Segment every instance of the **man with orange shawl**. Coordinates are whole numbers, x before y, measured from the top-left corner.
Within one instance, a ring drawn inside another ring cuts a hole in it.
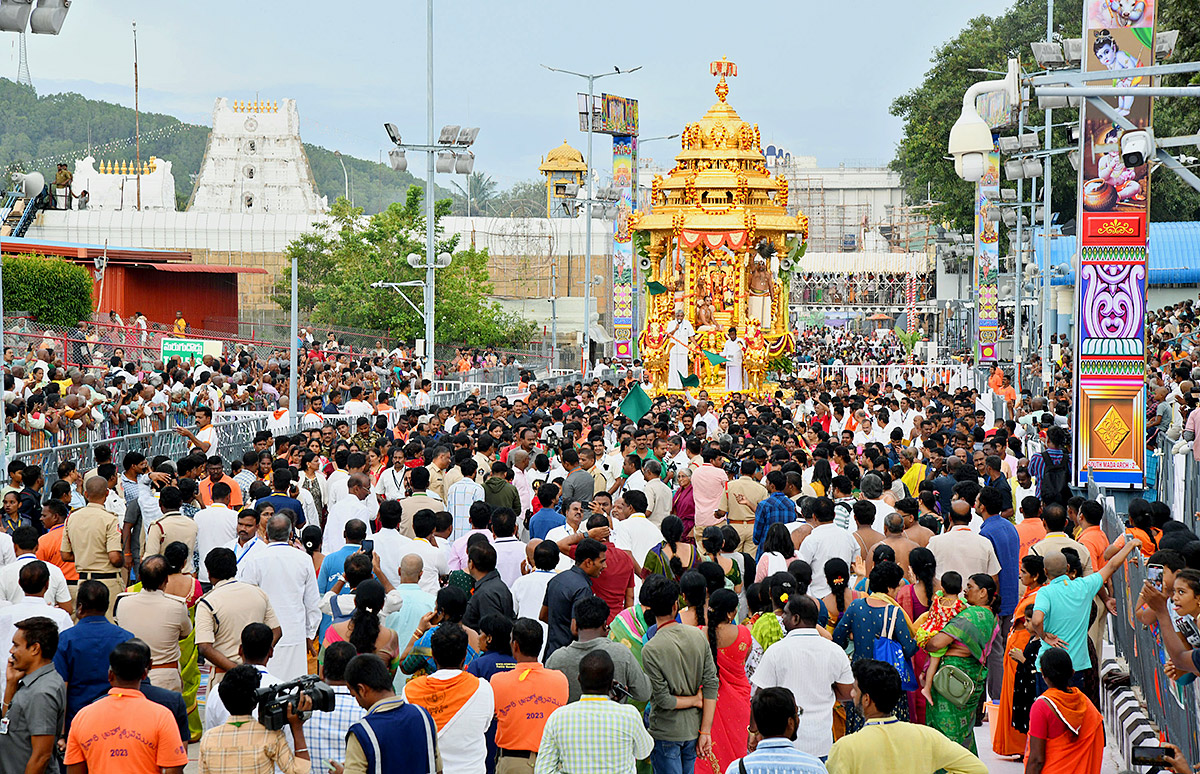
[[[1025,774],[1099,774],[1103,764],[1105,741],[1102,715],[1079,689],[1069,687],[1074,671],[1071,655],[1059,648],[1049,648],[1041,657],[1041,672],[1049,688],[1034,702],[1030,715],[1029,744]]]

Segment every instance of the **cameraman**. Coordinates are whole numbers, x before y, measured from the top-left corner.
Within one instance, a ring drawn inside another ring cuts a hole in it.
[[[312,699],[302,692],[296,706],[288,705],[285,714],[297,748],[294,754],[281,730],[270,731],[252,716],[258,704],[256,694],[262,678],[254,665],[242,664],[227,672],[218,689],[219,698],[232,715],[227,722],[206,732],[200,743],[200,768],[209,774],[242,774],[277,770],[287,774],[309,774],[311,766],[303,731],[303,713],[312,709]]]

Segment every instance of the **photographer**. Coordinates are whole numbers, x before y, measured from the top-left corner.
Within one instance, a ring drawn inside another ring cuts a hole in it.
[[[218,688],[220,699],[231,714],[229,721],[207,731],[200,744],[200,768],[210,774],[239,774],[277,770],[287,774],[309,774],[311,767],[303,730],[302,714],[312,709],[312,699],[302,692],[295,707],[289,705],[286,712],[287,721],[296,745],[294,755],[282,730],[270,731],[252,716],[258,704],[256,693],[262,680],[258,668],[249,664],[242,664],[229,671]]]

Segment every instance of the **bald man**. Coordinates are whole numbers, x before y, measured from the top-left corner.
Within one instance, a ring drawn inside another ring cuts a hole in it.
[[[348,496],[339,500],[330,506],[323,535],[323,553],[328,555],[337,551],[345,545],[344,531],[347,523],[352,519],[358,519],[368,525],[368,535],[372,516],[365,501],[371,492],[370,478],[362,473],[352,473],[347,480],[347,488]]]
[[[435,596],[421,589],[419,583],[424,567],[423,559],[418,554],[407,554],[400,563],[400,584],[395,588],[403,599],[403,606],[398,610],[388,615],[384,625],[396,632],[400,641],[405,644],[411,639],[423,616],[435,610]],[[398,669],[393,683],[398,691],[410,677]]]
[[[111,621],[116,597],[125,590],[122,572],[124,564],[120,527],[117,516],[104,507],[109,491],[108,482],[98,476],[85,481],[84,494],[88,504],[73,513],[62,530],[62,540],[60,551],[63,561],[75,563],[80,582],[88,580],[99,581],[109,588],[109,607],[106,614]]]
[[[899,512],[894,512],[886,516],[884,520],[884,538],[881,542],[888,545],[894,550],[896,557],[896,562],[906,573],[909,568],[909,555],[912,549],[918,547],[917,543],[907,537],[905,533],[905,515]]]

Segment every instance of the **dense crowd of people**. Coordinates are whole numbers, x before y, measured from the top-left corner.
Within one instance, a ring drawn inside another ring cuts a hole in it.
[[[1023,760],[1029,773],[1099,772],[1103,753],[1097,660],[1115,573],[1134,550],[1163,572],[1136,593],[1138,620],[1159,632],[1169,675],[1182,680],[1200,672],[1195,621],[1200,590],[1200,543],[1162,504],[1133,500],[1125,533],[1111,544],[1101,526],[1103,505],[1071,494],[1067,396],[1020,394],[998,368],[983,393],[966,386],[798,378],[764,399],[732,394],[716,405],[702,389],[650,399],[630,373],[611,371],[558,388],[524,378],[516,394],[442,406],[428,383],[386,354],[306,358],[297,415],[286,405],[286,363],[249,357],[113,366],[103,377],[12,365],[6,375],[6,403],[58,412],[114,389],[137,416],[187,401],[196,425],[179,428],[191,451],[173,460],[97,445],[87,466],[63,459],[52,473],[18,459],[8,466],[0,528],[0,641],[12,644],[0,711],[0,771],[106,770],[117,757],[124,772],[182,771],[193,743],[201,772],[634,772],[984,772],[975,735],[988,703],[994,753]],[[271,396],[272,421],[247,450],[235,447],[212,418],[251,396]],[[835,337],[831,340],[884,359],[892,353]]]

